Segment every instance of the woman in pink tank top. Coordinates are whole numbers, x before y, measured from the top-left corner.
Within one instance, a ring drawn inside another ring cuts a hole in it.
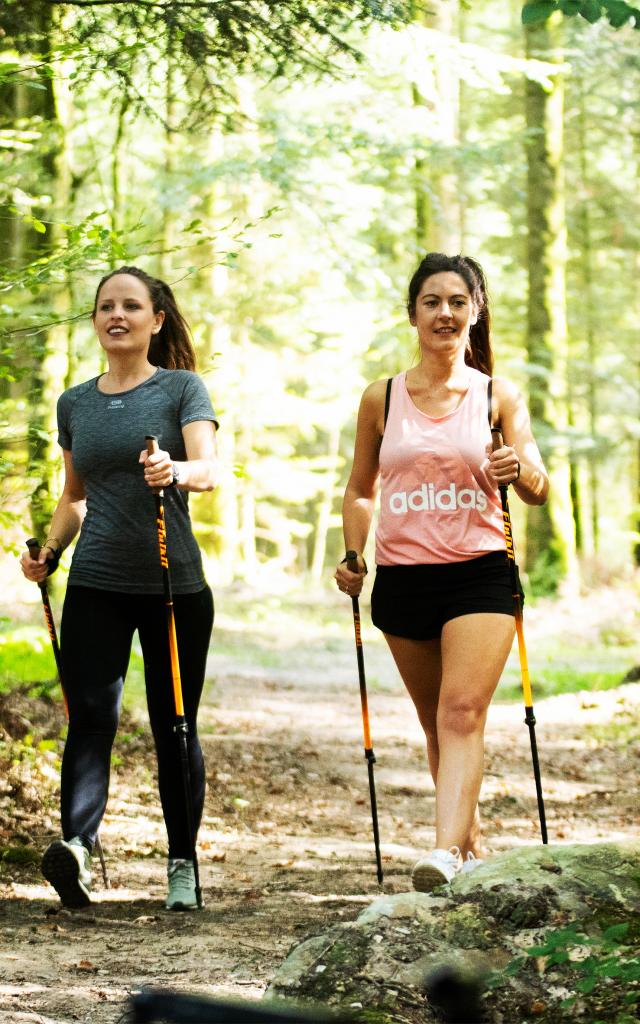
[[[525,402],[513,383],[497,378],[489,391],[493,362],[487,289],[482,268],[468,257],[430,253],[424,258],[409,284],[408,313],[420,345],[420,362],[391,381],[377,381],[365,390],[360,404],[353,465],[343,502],[345,549],[359,552],[357,574],[341,563],[335,572],[339,589],[352,596],[361,592],[366,568],[363,556],[379,489],[380,507],[376,532],[376,577],[371,598],[373,623],[382,630],[425,732],[429,767],[435,786],[435,849],[419,859],[412,873],[414,887],[425,892],[478,865],[482,856],[478,802],[483,773],[484,729],[488,708],[515,637],[514,612],[498,486],[509,483],[526,504],[544,504],[549,480],[532,432]],[[499,423],[505,443],[492,452],[490,425]]]

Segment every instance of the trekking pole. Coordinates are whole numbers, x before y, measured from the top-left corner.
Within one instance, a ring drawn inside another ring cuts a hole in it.
[[[509,564],[514,606],[522,684],[525,708],[525,722],[529,730],[532,760],[542,840],[542,844],[548,844],[547,828],[535,730],[536,721],[533,706],[533,700],[524,635],[522,602],[519,585],[519,576],[517,567],[508,500],[508,484],[500,484],[499,489],[501,498],[506,548]],[[498,427],[491,427],[494,452],[503,445],[502,433]]]
[[[162,569],[164,596],[166,608],[171,672],[176,720],[174,729],[178,741],[187,821],[187,827],[191,843],[197,905],[202,910],[202,894],[200,884],[196,847],[195,818],[193,806],[187,739],[188,725],[184,711],[173,601],[168,557],[164,505],[164,488],[154,489],[156,508],[156,522],[158,538],[160,561]],[[148,434],[145,439],[148,452],[152,454],[159,450],[157,437]]]
[[[49,598],[46,580],[38,583],[41,594],[46,623],[50,639],[61,689],[67,722],[69,718],[68,702],[64,686],[60,651],[54,619]],[[110,881],[108,877],[104,852],[99,835],[95,837],[95,846],[99,857],[105,889],[110,889]],[[32,560],[36,561],[40,554],[41,546],[37,538],[30,538],[25,542]]]
[[[383,881],[383,872],[381,858],[374,774],[375,759],[370,731],[365,673],[358,596],[351,596],[352,603],[356,649],[363,723],[365,757],[367,762],[373,831],[376,858],[378,883],[381,885]],[[353,551],[346,551],[346,561],[347,569],[352,572],[358,573],[357,553]]]

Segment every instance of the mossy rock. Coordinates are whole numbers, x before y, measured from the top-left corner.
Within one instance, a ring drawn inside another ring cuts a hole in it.
[[[634,1018],[640,1003],[640,969],[637,952],[640,929],[640,842],[519,848],[497,857],[430,894],[410,892],[378,898],[351,923],[342,923],[294,948],[274,976],[267,995],[351,1010],[373,1022],[424,1022],[459,1019],[442,1015],[434,979],[442,978],[444,969],[459,980],[459,991],[469,990],[469,978],[481,992],[474,1021],[490,1024],[534,1023],[563,1024],[573,1020],[623,1023]]]

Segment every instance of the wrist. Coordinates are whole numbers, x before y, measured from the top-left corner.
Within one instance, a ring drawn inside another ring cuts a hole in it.
[[[177,487],[183,482],[183,474],[180,466],[176,462],[172,462],[172,480],[170,486]]]
[[[52,536],[48,537],[42,547],[48,547],[56,555],[62,554],[63,549],[63,545],[60,539],[56,537]]]

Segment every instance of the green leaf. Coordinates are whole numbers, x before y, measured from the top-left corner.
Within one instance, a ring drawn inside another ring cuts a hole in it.
[[[47,229],[44,223],[34,217],[31,221],[31,223],[35,231],[41,234],[45,234]]]
[[[593,976],[578,980],[575,984],[577,990],[584,994],[588,994],[592,992],[595,987],[597,979]]]
[[[593,24],[601,18],[602,14],[602,7],[599,0],[583,0],[580,6],[580,15],[590,23]]]
[[[545,21],[558,9],[558,3],[553,0],[533,0],[533,2],[528,3],[523,7],[521,16],[523,25],[533,24]]]
[[[621,27],[628,22],[635,13],[636,13],[632,7],[622,0],[604,0],[604,6],[606,10],[607,17],[612,27],[617,28]]]
[[[624,922],[609,927],[605,931],[602,936],[605,941],[617,941],[625,937],[629,930],[629,922]]]
[[[572,17],[577,16],[580,12],[582,0],[560,0],[560,9],[565,16]]]

